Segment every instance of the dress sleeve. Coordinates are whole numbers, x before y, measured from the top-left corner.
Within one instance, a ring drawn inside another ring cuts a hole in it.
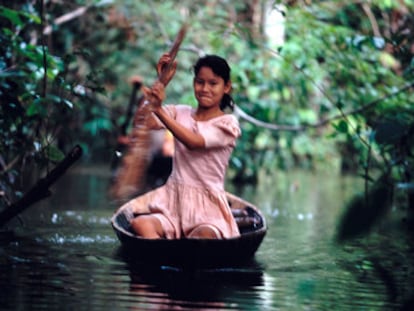
[[[218,147],[230,146],[234,147],[237,139],[241,134],[240,127],[238,121],[235,116],[231,115],[226,115],[216,120],[211,122],[201,123],[198,124],[198,128],[199,132],[203,137],[207,148]]]

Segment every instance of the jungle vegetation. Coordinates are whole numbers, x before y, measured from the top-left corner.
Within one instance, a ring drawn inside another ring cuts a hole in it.
[[[243,132],[231,161],[230,176],[234,183],[255,183],[279,170],[302,169],[317,171],[324,170],[336,174],[358,174],[365,182],[364,194],[354,202],[353,206],[370,206],[368,219],[352,232],[341,231],[345,237],[362,232],[372,220],[395,204],[400,208],[413,211],[414,82],[414,3],[408,0],[336,1],[289,0],[285,1],[253,0],[234,1],[214,0],[151,1],[111,0],[17,0],[0,2],[0,22],[0,210],[22,197],[24,193],[39,177],[52,168],[76,145],[81,146],[84,154],[83,161],[97,161],[110,162],[131,92],[130,77],[140,75],[148,86],[156,78],[155,65],[160,55],[167,50],[181,26],[186,23],[189,29],[178,56],[179,66],[176,76],[167,89],[168,103],[193,103],[191,66],[198,57],[207,53],[215,53],[227,58],[232,67],[233,92]]]

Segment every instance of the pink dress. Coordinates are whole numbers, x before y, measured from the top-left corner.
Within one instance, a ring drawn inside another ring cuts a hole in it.
[[[166,107],[167,112],[182,125],[203,136],[206,145],[205,149],[189,150],[180,141],[175,140],[175,153],[173,159],[173,167],[172,172],[165,185],[125,203],[136,212],[148,210],[161,221],[167,239],[176,239],[187,236],[194,229],[201,225],[210,225],[218,230],[223,238],[236,237],[240,235],[239,231],[228,204],[224,187],[225,176],[230,156],[234,148],[236,140],[241,134],[240,128],[237,120],[233,115],[227,114],[205,121],[195,121],[192,116],[194,109],[189,106],[179,105]]]

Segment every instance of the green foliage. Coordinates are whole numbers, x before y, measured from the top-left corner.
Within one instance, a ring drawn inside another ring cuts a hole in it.
[[[403,32],[409,33],[413,29],[412,14],[393,21],[399,28],[390,25],[383,15],[393,19],[400,8],[395,2],[376,1],[371,3],[369,9],[378,24],[380,33],[389,34],[382,37],[372,35],[372,19],[369,23],[365,15],[367,7],[362,8],[357,4],[348,4],[342,1],[335,8],[329,3],[318,3],[306,8],[290,8],[287,18],[293,21],[287,24],[292,37],[287,51],[284,46],[281,53],[289,63],[295,60],[296,68],[302,72],[306,82],[295,82],[294,92],[306,98],[313,97],[318,99],[321,115],[328,118],[337,115],[342,116],[339,120],[331,123],[335,131],[329,136],[337,142],[342,157],[342,167],[344,171],[359,172],[366,180],[367,187],[365,195],[358,197],[351,203],[341,224],[339,235],[341,239],[347,239],[359,234],[367,233],[374,223],[389,210],[393,200],[401,204],[400,208],[408,208],[413,212],[413,182],[412,178],[413,162],[413,150],[412,148],[414,119],[412,85],[406,83],[413,80],[413,55],[409,47],[413,45],[413,38],[406,37]],[[378,182],[371,184],[378,172],[387,177],[387,188],[378,187]],[[395,200],[392,190],[395,186],[403,190],[397,193],[406,199]],[[317,95],[321,90],[325,99],[319,100]],[[401,10],[414,9],[408,5]],[[305,20],[305,23],[297,23],[296,20]],[[300,42],[308,42],[300,48]],[[294,79],[288,75],[284,79]],[[306,106],[315,104],[311,102]]]
[[[283,13],[282,23],[283,42],[276,46],[264,34],[264,17],[257,23],[251,14],[253,9],[260,15],[265,1],[255,8],[250,1],[231,2],[227,1],[115,1],[48,2],[44,7],[43,25],[52,25],[52,32],[42,41],[40,8],[16,3],[0,9],[1,22],[0,91],[2,96],[1,119],[2,159],[6,168],[2,173],[10,181],[3,189],[17,189],[10,180],[21,175],[18,164],[40,162],[42,167],[59,158],[46,151],[50,146],[64,153],[75,143],[81,144],[90,160],[103,153],[105,159],[110,158],[132,89],[127,80],[134,75],[141,75],[148,86],[155,80],[155,65],[160,55],[168,49],[171,42],[184,22],[190,27],[178,56],[179,65],[176,76],[167,89],[167,103],[186,103],[194,105],[191,66],[199,56],[205,53],[220,54],[227,58],[232,68],[233,96],[237,105],[250,116],[269,124],[296,127],[302,130],[276,131],[260,127],[241,119],[243,133],[232,158],[230,172],[235,181],[256,182],[261,170],[271,174],[276,170],[296,167],[358,173],[370,180],[378,173],[391,171],[394,184],[411,188],[412,151],[408,144],[413,138],[413,89],[406,86],[407,81],[413,81],[414,65],[411,48],[414,39],[406,34],[413,33],[412,6],[409,2],[402,9],[393,1],[371,1],[368,7],[344,1],[313,1],[309,5],[293,1],[279,8]],[[57,17],[75,12],[81,6],[85,7],[84,13],[61,24],[56,23]],[[374,19],[366,17],[366,9],[370,10]]]
[[[80,102],[75,103],[76,99],[84,96],[77,93],[76,89],[80,85],[76,85],[65,78],[69,75],[71,62],[74,58],[52,55],[49,50],[33,32],[41,23],[41,18],[37,15],[34,7],[23,6],[21,10],[10,8],[0,7],[0,14],[3,18],[0,31],[0,93],[1,97],[0,114],[0,137],[1,187],[1,207],[15,201],[28,186],[54,164],[62,160],[67,149],[73,147],[65,143],[73,133],[68,133],[70,125],[76,117],[76,107],[79,108]],[[99,91],[102,87],[99,81],[95,82],[93,75],[85,78],[87,87]],[[104,128],[108,128],[108,118],[102,123],[98,124]],[[95,125],[94,134],[98,132]]]

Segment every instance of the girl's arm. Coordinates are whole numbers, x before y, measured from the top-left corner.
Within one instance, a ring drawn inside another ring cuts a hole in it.
[[[181,125],[174,119],[170,117],[166,111],[162,108],[161,104],[165,97],[165,88],[163,84],[159,82],[155,82],[151,89],[145,88],[144,87],[143,91],[147,96],[151,97],[151,102],[153,106],[153,112],[165,126],[174,136],[177,139],[182,143],[189,149],[191,150],[203,148],[205,147],[205,141],[203,137],[199,134],[195,133]]]
[[[184,127],[180,124],[174,119],[169,116],[161,107],[154,110],[155,115],[158,117],[168,130],[170,130],[173,135],[190,150],[199,149],[205,147],[205,141],[203,137],[199,134],[195,133],[192,131]]]

